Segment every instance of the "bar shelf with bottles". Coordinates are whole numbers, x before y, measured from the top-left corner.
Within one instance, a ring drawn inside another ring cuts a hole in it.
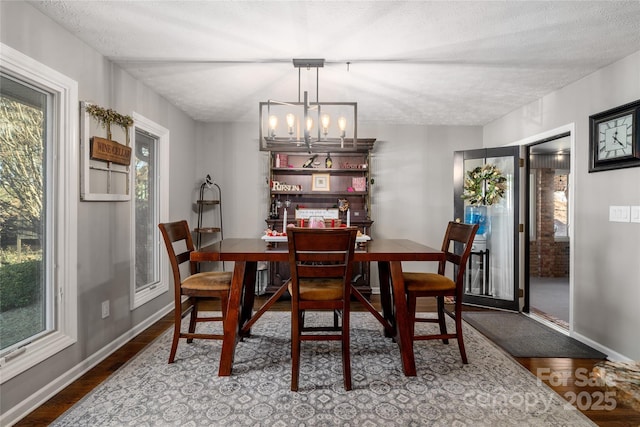
[[[346,224],[348,210],[350,226],[357,226],[362,233],[371,236],[371,227],[374,221],[370,218],[371,206],[371,186],[373,182],[371,175],[370,151],[357,151],[347,152],[343,151],[336,152],[320,152],[270,151],[269,186],[270,203],[266,222],[268,229],[282,231],[285,227],[283,221],[285,208],[287,212],[287,223],[297,224],[295,213],[297,208],[316,209],[339,208],[341,224]],[[369,283],[369,264],[358,267],[354,273],[354,285],[365,295],[370,295],[371,291]],[[288,264],[270,267],[270,278],[267,291],[278,287],[284,280],[288,279]]]

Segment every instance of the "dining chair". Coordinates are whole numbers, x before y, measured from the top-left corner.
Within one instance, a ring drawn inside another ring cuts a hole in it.
[[[344,385],[345,390],[351,390],[350,336],[349,332],[351,281],[353,265],[353,259],[357,233],[357,227],[339,228],[302,228],[295,227],[287,229],[291,276],[288,288],[291,295],[292,324],[291,328],[292,340],[291,346],[292,366],[291,391],[298,391],[300,363],[301,341],[341,341]],[[341,326],[310,326],[304,324],[304,313],[308,310],[340,310],[342,319]]]
[[[404,272],[403,276],[407,298],[407,306],[409,313],[412,341],[442,339],[444,344],[448,344],[448,339],[456,338],[463,363],[468,363],[464,345],[462,329],[462,296],[466,266],[472,248],[472,244],[478,228],[478,224],[467,224],[450,221],[447,227],[442,246],[442,251],[446,253],[445,260],[439,262],[437,273],[414,272]],[[416,317],[416,305],[418,297],[436,297],[438,319]],[[439,324],[439,334],[423,335],[415,335],[416,322],[430,322]],[[455,320],[455,333],[447,333],[445,314]],[[453,298],[453,311],[445,306],[445,298]],[[447,270],[447,264],[453,265],[453,279],[446,275],[451,269]]]
[[[172,344],[168,363],[174,362],[178,344],[180,338],[186,338],[189,344],[195,339],[223,339],[223,334],[208,334],[195,332],[197,323],[217,321],[224,322],[232,276],[232,272],[197,272],[197,262],[190,262],[190,254],[195,248],[187,220],[183,220],[175,222],[158,224],[168,253],[174,280],[174,328]],[[222,316],[199,316],[199,303],[219,298],[221,307]],[[191,314],[187,333],[181,331],[181,321],[187,314]],[[188,297],[188,301],[183,305],[182,296]],[[188,262],[190,264],[188,269],[183,265]]]

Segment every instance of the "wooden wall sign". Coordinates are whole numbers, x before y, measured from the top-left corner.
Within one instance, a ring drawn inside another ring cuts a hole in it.
[[[111,162],[122,165],[130,165],[131,161],[131,148],[108,139],[95,136],[91,138],[91,144],[90,153],[91,159]]]

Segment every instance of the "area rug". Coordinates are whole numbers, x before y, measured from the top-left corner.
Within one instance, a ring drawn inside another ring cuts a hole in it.
[[[604,359],[606,355],[577,340],[550,328],[531,318],[520,313],[497,311],[489,312],[463,312],[463,319],[514,357],[551,358],[581,358]]]
[[[168,331],[54,422],[54,426],[413,426],[592,426],[591,421],[475,330],[465,324],[465,342],[470,364],[462,365],[456,343],[445,345],[440,341],[419,342],[415,347],[417,377],[407,377],[402,373],[399,350],[391,340],[383,337],[381,325],[367,313],[352,313],[352,355],[353,391],[346,392],[343,387],[339,342],[303,342],[299,392],[290,392],[290,314],[283,312],[268,312],[254,326],[251,336],[238,344],[232,376],[217,377],[220,343],[200,340],[191,344],[181,341],[175,363],[167,364],[171,336]],[[320,314],[306,317],[306,323],[324,320]],[[435,325],[425,324],[417,326],[423,330]]]

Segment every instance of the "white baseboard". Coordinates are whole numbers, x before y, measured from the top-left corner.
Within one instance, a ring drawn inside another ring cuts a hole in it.
[[[582,335],[574,332],[571,335],[571,336],[581,342],[607,355],[607,359],[613,361],[619,361],[630,362],[634,360],[627,357]]]
[[[574,331],[568,331],[544,318],[533,313],[522,313],[538,321],[555,330],[579,341],[584,344],[589,346],[607,355],[607,360],[618,361],[624,361],[629,362],[633,360],[604,346]]]
[[[101,349],[90,356],[72,369],[68,371],[40,389],[40,390],[6,412],[0,415],[0,426],[11,426],[23,418],[80,377],[132,339],[152,325],[174,309],[174,305],[172,301],[171,303],[154,314]]]

